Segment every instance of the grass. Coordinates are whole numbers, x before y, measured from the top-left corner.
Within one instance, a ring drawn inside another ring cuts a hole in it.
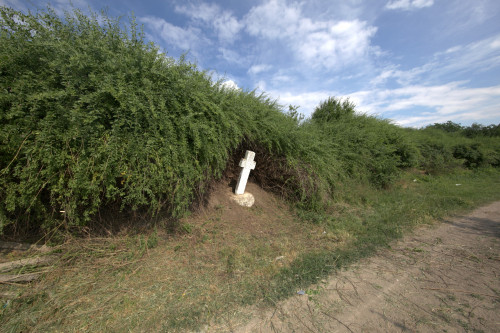
[[[429,176],[415,172],[405,173],[397,185],[382,191],[369,187],[354,189],[352,193],[336,201],[329,212],[315,216],[292,213],[276,199],[266,198],[267,205],[235,212],[233,207],[223,204],[180,221],[190,229],[174,236],[159,229],[137,235],[84,240],[74,240],[58,248],[62,256],[59,263],[38,283],[20,293],[20,297],[2,306],[0,323],[4,332],[37,331],[124,331],[128,330],[163,331],[181,331],[198,328],[208,323],[227,322],[244,318],[249,305],[272,304],[301,290],[315,290],[311,286],[337,269],[371,254],[379,247],[390,246],[390,242],[417,225],[434,223],[447,215],[463,212],[483,203],[500,198],[500,173],[495,170],[461,171],[449,175]],[[308,216],[311,222],[305,223],[296,216]],[[7,289],[20,290],[14,286],[2,286]]]
[[[329,229],[336,233],[343,234],[348,234],[353,236],[347,244],[332,251],[321,251],[304,254],[289,267],[283,270],[275,278],[274,283],[275,289],[270,290],[270,297],[277,300],[290,295],[294,288],[299,288],[314,283],[334,270],[348,265],[352,262],[371,254],[378,247],[388,246],[391,241],[402,236],[404,232],[418,225],[433,223],[449,214],[463,212],[487,201],[500,197],[500,181],[498,171],[491,169],[486,171],[475,172],[469,171],[462,171],[449,175],[437,176],[406,174],[399,185],[389,190],[382,192],[371,189],[365,189],[363,197],[358,199],[365,203],[355,210],[345,211],[338,216],[324,218]],[[345,203],[339,203],[341,207]]]

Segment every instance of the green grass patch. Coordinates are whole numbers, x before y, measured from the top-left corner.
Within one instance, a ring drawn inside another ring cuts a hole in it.
[[[494,168],[475,171],[461,171],[439,176],[406,174],[404,179],[410,187],[397,186],[385,191],[379,191],[372,188],[366,188],[363,193],[369,203],[355,211],[342,212],[334,218],[324,215],[322,219],[325,227],[335,233],[346,233],[354,236],[347,244],[333,251],[321,251],[304,253],[288,267],[284,268],[273,278],[272,283],[266,294],[266,298],[275,301],[293,294],[296,290],[305,288],[337,270],[373,253],[377,248],[386,247],[393,241],[416,226],[423,224],[431,224],[448,215],[460,213],[477,206],[500,198],[500,172]]]

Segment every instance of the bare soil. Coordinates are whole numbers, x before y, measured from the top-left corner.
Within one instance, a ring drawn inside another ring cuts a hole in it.
[[[245,317],[253,319],[237,326],[233,321],[230,327],[219,327],[214,330],[242,332],[464,332],[500,332],[500,201],[476,210],[468,215],[451,218],[438,225],[421,227],[388,249],[381,250],[376,254],[304,291],[305,295],[297,295],[278,304],[272,309],[254,309]]]

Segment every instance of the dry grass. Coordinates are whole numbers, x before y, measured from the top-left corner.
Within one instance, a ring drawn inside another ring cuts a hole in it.
[[[163,231],[152,231],[134,236],[128,236],[93,239],[74,239],[56,249],[60,254],[59,260],[40,282],[24,289],[12,308],[4,310],[3,323],[14,331],[40,331],[55,330],[78,331],[85,330],[98,331],[104,329],[114,331],[152,331],[194,328],[202,322],[225,320],[223,315],[239,305],[252,304],[264,296],[259,290],[266,290],[270,281],[282,267],[289,265],[300,254],[316,248],[332,249],[347,235],[336,236],[323,230],[320,226],[313,226],[302,223],[279,201],[253,184],[249,184],[248,191],[256,195],[256,204],[251,209],[240,207],[228,200],[229,187],[220,185],[212,195],[208,207],[181,221],[176,235]]]
[[[178,331],[195,330],[207,323],[231,327],[232,321],[247,315],[244,305],[272,303],[314,283],[335,269],[369,254],[412,226],[433,221],[438,217],[455,210],[467,208],[498,197],[498,172],[487,174],[458,174],[436,179],[424,175],[408,174],[400,185],[384,192],[367,189],[353,188],[351,194],[345,192],[344,199],[332,204],[332,210],[326,214],[301,213],[301,220],[282,202],[252,183],[246,189],[256,197],[254,208],[239,207],[228,199],[229,187],[221,183],[212,194],[206,208],[181,221],[174,235],[162,229],[105,238],[74,239],[53,250],[59,254],[59,259],[38,283],[26,286],[0,285],[0,293],[17,293],[15,300],[0,303],[0,324],[4,332],[57,331]]]

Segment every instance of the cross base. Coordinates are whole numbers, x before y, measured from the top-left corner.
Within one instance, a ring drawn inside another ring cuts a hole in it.
[[[241,206],[248,207],[252,207],[255,201],[254,196],[250,193],[246,192],[243,194],[232,194],[230,195],[230,199],[235,202]]]

